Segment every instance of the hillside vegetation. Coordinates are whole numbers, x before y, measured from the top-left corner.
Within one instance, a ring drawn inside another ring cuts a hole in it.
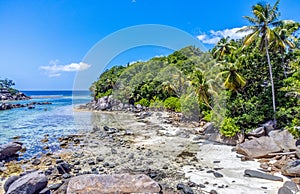
[[[268,121],[272,121],[277,128],[281,129],[288,128],[294,136],[299,137],[300,115],[300,46],[298,32],[300,24],[290,20],[278,20],[278,2],[273,6],[266,4],[257,4],[252,7],[253,17],[245,16],[251,25],[241,30],[248,31],[249,35],[239,40],[232,40],[228,38],[223,38],[208,52],[203,52],[192,46],[188,46],[165,57],[157,57],[145,62],[139,62],[125,66],[116,66],[102,73],[99,78],[90,88],[94,93],[95,100],[104,96],[111,95],[127,103],[129,99],[134,99],[135,103],[143,106],[166,109],[183,113],[185,119],[201,119],[214,122],[225,136],[233,136],[240,132],[246,133],[251,130]]]

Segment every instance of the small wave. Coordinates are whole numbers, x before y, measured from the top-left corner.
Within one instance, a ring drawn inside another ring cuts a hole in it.
[[[61,98],[64,96],[62,95],[31,95],[33,96],[29,96],[33,99],[40,99],[55,98]]]

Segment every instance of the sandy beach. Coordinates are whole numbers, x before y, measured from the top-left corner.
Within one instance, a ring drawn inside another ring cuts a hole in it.
[[[52,154],[47,154],[42,156],[38,165],[34,164],[35,158],[28,160],[19,162],[23,169],[41,169],[46,171],[52,169],[51,174],[47,176],[49,180],[49,185],[59,183],[63,180],[71,177],[62,177],[54,170],[58,159],[73,165],[69,176],[75,176],[81,174],[117,174],[122,173],[141,174],[146,174],[155,180],[165,189],[166,193],[177,193],[176,185],[180,183],[190,186],[194,193],[208,193],[215,191],[222,194],[243,193],[269,193],[267,194],[277,193],[278,189],[283,185],[283,182],[271,181],[262,179],[245,177],[244,170],[258,170],[260,163],[257,161],[242,161],[238,154],[234,151],[232,146],[221,145],[199,138],[199,132],[202,128],[184,124],[172,124],[168,122],[171,117],[171,113],[165,112],[144,112],[140,113],[122,112],[93,112],[92,116],[95,127],[90,131],[82,131],[76,134],[60,139],[62,150]],[[3,179],[1,184],[4,184],[5,179]]]

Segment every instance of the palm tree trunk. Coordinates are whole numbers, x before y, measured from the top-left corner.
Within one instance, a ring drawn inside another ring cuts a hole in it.
[[[285,78],[287,78],[286,65],[285,67],[284,56],[284,51],[282,50],[280,51],[281,53],[282,67],[283,69]]]
[[[272,94],[273,108],[273,116],[274,122],[276,125],[276,111],[275,96],[274,82],[273,81],[272,68],[269,54],[268,47],[268,41],[266,37],[265,39],[265,45],[267,58],[269,69],[270,78],[272,90]]]

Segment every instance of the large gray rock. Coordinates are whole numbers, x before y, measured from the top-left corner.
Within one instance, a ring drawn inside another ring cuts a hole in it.
[[[6,194],[31,194],[36,193],[39,191],[40,191],[46,187],[48,182],[47,177],[40,171],[36,171],[31,173],[30,173],[23,176],[11,183]]]
[[[258,171],[250,170],[245,170],[244,175],[248,177],[260,178],[263,179],[277,181],[283,181],[283,178],[276,176],[264,173]]]
[[[13,155],[18,151],[22,149],[22,144],[20,143],[15,142],[11,142],[9,143],[0,145],[0,159],[4,159]]]
[[[67,190],[67,194],[71,194],[104,193],[108,194],[121,193],[159,193],[161,189],[160,188],[159,184],[147,176],[142,174],[142,175],[119,174],[111,175],[94,175],[91,174],[87,175],[82,175],[71,178],[69,182]]]
[[[275,131],[273,131],[269,132],[269,135],[273,140],[283,151],[287,151],[296,150],[296,141],[293,136],[288,130],[281,131],[277,130]]]
[[[300,160],[296,160],[288,162],[282,167],[281,171],[283,175],[290,176],[300,176]]]
[[[251,140],[245,142],[236,146],[236,149],[238,153],[254,158],[259,158],[265,156],[266,156],[271,153],[275,153],[277,152],[294,150],[296,149],[294,137],[286,130],[284,131],[280,131],[276,130],[278,131],[271,131],[269,132],[269,136],[264,136],[259,138],[255,138]]]
[[[265,136],[262,137],[253,139],[237,145],[236,148],[237,153],[242,154],[248,156],[252,158],[259,158],[268,155],[269,153],[273,153],[278,152],[282,150],[274,141],[272,138]]]

